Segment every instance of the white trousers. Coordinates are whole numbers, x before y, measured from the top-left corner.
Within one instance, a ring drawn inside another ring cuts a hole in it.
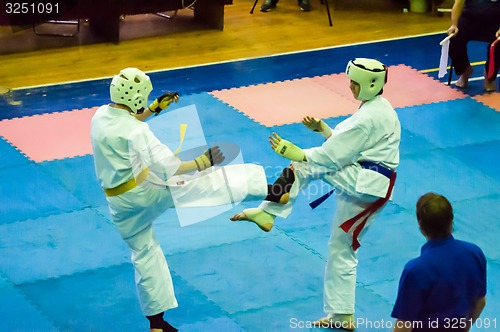
[[[131,257],[135,272],[135,279],[137,292],[142,311],[145,316],[152,316],[177,306],[172,280],[167,262],[152,227],[153,221],[169,208],[184,206],[210,206],[230,204],[236,199],[263,199],[267,194],[267,182],[264,170],[261,166],[249,164],[224,166],[224,172],[210,172],[192,177],[188,176],[179,177],[179,183],[184,182],[175,188],[175,205],[170,189],[151,186],[139,186],[123,194],[117,196],[107,197],[113,222],[131,251]],[[231,194],[227,195],[229,187]]]
[[[357,177],[361,167],[357,165],[348,166],[337,172],[329,172],[326,168],[306,162],[292,162],[295,169],[295,180],[290,192],[290,201],[284,205],[266,201],[261,203],[260,208],[271,214],[285,218],[291,213],[295,201],[300,191],[309,185],[312,180],[322,180],[332,185],[335,189],[336,203],[337,207],[333,219],[330,237],[328,245],[328,256],[324,276],[324,311],[328,314],[354,314],[356,281],[357,253],[352,247],[352,236],[344,232],[339,226],[365,209],[379,197],[359,193],[355,191]],[[367,221],[358,237],[359,241],[376,218],[377,211]]]

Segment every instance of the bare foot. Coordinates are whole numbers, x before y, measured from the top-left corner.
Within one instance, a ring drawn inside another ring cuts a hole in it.
[[[496,87],[495,80],[491,81],[485,78],[484,83],[484,88],[486,92],[492,92],[496,91]]]
[[[273,228],[275,216],[272,215],[259,208],[249,208],[251,209],[246,209],[240,213],[234,215],[229,219],[232,221],[237,221],[244,220],[255,223],[259,228],[266,232],[268,232]]]
[[[236,214],[231,217],[230,218],[231,221],[237,221],[244,220],[248,220],[248,219],[245,213],[241,212]]]
[[[456,83],[456,87],[463,89],[463,88],[467,88],[468,84],[469,77],[472,75],[473,71],[473,70],[472,66],[468,66],[464,72],[457,81]]]

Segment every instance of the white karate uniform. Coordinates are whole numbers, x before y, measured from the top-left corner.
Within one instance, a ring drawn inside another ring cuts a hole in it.
[[[329,243],[329,253],[325,270],[324,291],[324,309],[327,314],[354,314],[357,256],[352,247],[352,236],[338,227],[362,211],[379,198],[387,196],[390,181],[387,177],[373,170],[361,168],[359,161],[370,161],[395,171],[399,163],[399,147],[401,131],[399,120],[395,111],[388,101],[381,96],[377,96],[362,105],[355,114],[340,123],[332,130],[332,134],[321,146],[305,150],[307,162],[292,162],[295,169],[295,181],[291,189],[289,202],[285,205],[265,201],[259,206],[268,213],[285,218],[291,213],[294,202],[300,190],[307,186],[313,180],[320,179],[332,185],[335,189],[337,207],[334,215]],[[374,213],[368,220],[359,237],[360,239],[373,222],[377,213]]]
[[[147,123],[139,121],[124,110],[105,105],[97,110],[92,120],[91,135],[96,174],[103,188],[114,188],[137,176],[144,167],[149,167],[148,176],[140,185],[120,195],[107,197],[112,221],[131,250],[138,296],[143,314],[149,316],[177,307],[171,276],[165,257],[152,229],[152,222],[170,207],[211,206],[229,204],[247,199],[263,199],[267,194],[267,182],[264,170],[261,166],[246,164],[211,168],[193,175],[174,176],[181,163],[173,154],[170,149],[159,141],[150,130]]]

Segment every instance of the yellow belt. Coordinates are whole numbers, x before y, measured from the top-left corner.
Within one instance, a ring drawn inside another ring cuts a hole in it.
[[[126,182],[114,188],[103,188],[104,191],[107,197],[120,195],[136,187],[143,182],[146,178],[149,172],[149,168],[147,167],[141,171],[137,177],[138,178],[132,178]]]

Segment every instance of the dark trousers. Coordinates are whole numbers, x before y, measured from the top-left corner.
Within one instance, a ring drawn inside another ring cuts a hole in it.
[[[470,66],[470,62],[467,50],[467,45],[469,41],[482,41],[488,43],[487,50],[486,68],[488,68],[490,57],[490,46],[495,40],[495,33],[499,30],[499,25],[495,22],[494,23],[485,22],[479,19],[462,16],[459,20],[458,27],[459,31],[455,37],[450,39],[449,55],[451,59],[457,75],[462,75],[466,69]],[[500,47],[498,42],[495,48],[494,70],[489,79],[494,80],[499,71],[500,61]]]

